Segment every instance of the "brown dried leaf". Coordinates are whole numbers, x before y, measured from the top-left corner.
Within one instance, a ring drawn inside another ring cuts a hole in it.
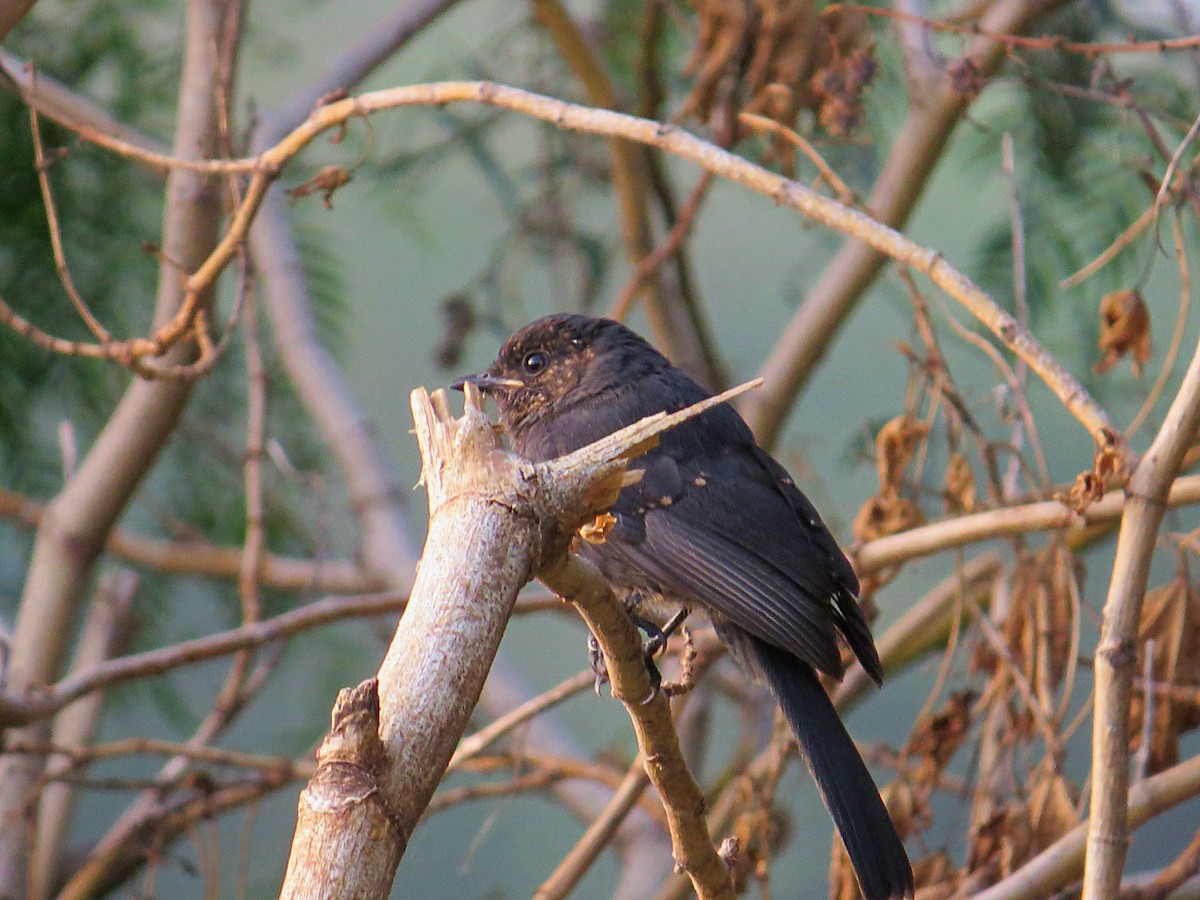
[[[1093,503],[1102,499],[1109,484],[1123,472],[1126,460],[1124,454],[1117,448],[1114,440],[1110,440],[1098,449],[1093,461],[1092,471],[1079,474],[1069,491],[1056,491],[1053,498],[1077,512],[1082,512]]]
[[[966,457],[957,453],[953,453],[949,456],[945,477],[944,497],[947,511],[951,513],[972,512],[976,504],[976,482],[974,472]]]
[[[1102,329],[1098,344],[1104,355],[1094,368],[1095,373],[1106,373],[1123,355],[1130,354],[1134,374],[1140,376],[1150,356],[1151,343],[1149,311],[1141,294],[1135,289],[1121,289],[1105,295],[1101,300],[1100,309]]]
[[[978,826],[970,837],[968,856],[968,870],[974,872],[985,868],[991,871],[995,879],[1003,878],[1020,866],[1030,856],[1032,833],[1027,809],[1023,805],[1014,803],[997,810],[986,820]]]
[[[439,368],[446,369],[457,367],[461,361],[467,339],[479,324],[472,297],[465,292],[455,292],[444,299],[441,305],[442,335],[433,353],[434,362]]]
[[[828,897],[832,900],[861,900],[862,896],[857,879],[842,840],[836,834],[832,845],[829,872],[830,887]]]
[[[751,879],[759,877],[766,863],[786,836],[787,823],[782,813],[756,798],[750,802],[735,819],[731,828],[731,836],[737,845],[737,854],[734,858],[730,873],[737,893],[743,892]]]
[[[617,521],[616,517],[608,511],[595,517],[593,521],[584,524],[578,531],[580,537],[587,542],[596,545],[604,544],[607,539],[607,535]]]
[[[349,182],[352,177],[349,171],[344,167],[333,165],[324,167],[315,175],[303,183],[287,190],[288,196],[297,198],[320,192],[322,196],[324,204],[327,209],[332,209],[332,198],[334,193]]]
[[[938,851],[915,861],[913,865],[914,881],[922,900],[948,900],[955,895],[961,882],[959,874],[949,856],[944,851]]]
[[[928,426],[906,413],[895,417],[882,427],[876,437],[876,460],[881,492],[898,490],[901,478],[919,443],[928,433]]]
[[[915,778],[920,782],[930,784],[937,778],[966,739],[970,731],[972,706],[978,695],[972,690],[952,692],[943,707],[915,724],[909,739],[908,754],[922,758],[915,770]]]
[[[901,778],[894,781],[881,790],[881,795],[897,829],[902,838],[907,838],[926,830],[932,825],[932,813],[928,803],[930,791],[923,786],[917,788],[906,778]]]
[[[878,66],[872,45],[855,49],[846,55],[836,54],[829,64],[815,72],[811,81],[812,92],[819,101],[818,120],[822,127],[832,136],[847,137],[863,123],[863,96],[866,88],[874,79]]]
[[[1088,471],[1079,474],[1071,488],[1067,492],[1059,491],[1054,493],[1053,498],[1076,512],[1082,512],[1092,504],[1103,498],[1105,491],[1104,480],[1096,476],[1094,472]]]
[[[720,81],[736,64],[748,25],[748,8],[744,0],[694,0],[699,22],[697,41],[691,56],[684,66],[684,74],[696,76],[696,83],[680,111],[683,116],[695,114],[706,120],[711,114]]]
[[[959,96],[972,100],[980,94],[987,83],[986,77],[975,63],[969,57],[959,57],[950,63],[947,69],[947,73],[952,91]]]
[[[1189,695],[1200,691],[1200,593],[1185,579],[1181,577],[1146,593],[1139,630],[1139,657],[1137,671],[1140,677],[1145,670],[1145,655],[1152,647],[1151,678],[1157,684],[1190,689],[1174,694],[1162,690],[1152,693],[1152,718],[1148,759],[1148,772],[1155,773],[1178,763],[1178,743],[1181,735],[1200,726],[1200,706]],[[1147,688],[1139,678],[1139,689],[1135,691],[1131,706],[1131,748],[1140,749],[1142,741]]]
[[[1030,851],[1037,852],[1049,846],[1075,827],[1079,822],[1076,806],[1077,789],[1048,765],[1041,765],[1032,775],[1029,788],[1028,804],[1033,833],[1034,844]]]
[[[705,120],[728,116],[733,111],[719,108],[728,97],[748,98],[739,111],[766,116],[791,128],[802,110],[812,110],[829,133],[842,136],[858,125],[862,118],[862,96],[877,71],[867,16],[860,11],[837,6],[824,9],[811,0],[693,0],[699,21],[696,44],[684,72],[695,76],[695,83],[682,108],[681,115],[696,115]],[[790,176],[794,147],[782,136],[776,136],[767,155],[776,157]]]
[[[921,525],[925,518],[915,502],[893,494],[882,494],[868,499],[859,510],[852,527],[853,534],[858,541],[865,542],[909,529]]]
[[[1037,553],[1022,555],[1014,572],[1007,614],[999,626],[1012,659],[1032,684],[1043,682],[1051,687],[1057,687],[1063,677],[1071,650],[1071,626],[1072,608],[1070,576],[1074,570],[1075,558],[1069,551],[1058,545],[1052,545]],[[1034,727],[1032,721],[1027,723],[1017,722],[1013,725]],[[1039,673],[1039,667],[1044,661],[1047,671]]]

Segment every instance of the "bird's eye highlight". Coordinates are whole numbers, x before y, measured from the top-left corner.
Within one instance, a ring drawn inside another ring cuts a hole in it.
[[[530,374],[537,374],[544,370],[549,361],[546,354],[539,351],[528,353],[524,358],[523,363],[523,367],[526,372]]]

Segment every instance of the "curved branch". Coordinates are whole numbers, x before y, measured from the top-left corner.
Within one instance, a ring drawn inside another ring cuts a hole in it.
[[[1074,376],[1037,342],[1029,330],[935,251],[929,250],[870,216],[750,162],[676,127],[616,112],[585,107],[490,82],[443,82],[379,90],[318,107],[307,120],[257,157],[222,162],[225,171],[250,171],[254,175],[228,233],[207,261],[187,280],[188,295],[209,282],[232,258],[280,168],[320,135],[356,117],[405,106],[440,106],[456,102],[472,102],[505,108],[573,130],[620,137],[662,149],[693,163],[714,174],[744,186],[825,225],[857,239],[871,249],[923,273],[965,307],[1005,345],[1028,364],[1101,446],[1123,449],[1123,439],[1105,411]],[[184,334],[191,316],[187,303],[176,318],[155,335],[157,341]]]

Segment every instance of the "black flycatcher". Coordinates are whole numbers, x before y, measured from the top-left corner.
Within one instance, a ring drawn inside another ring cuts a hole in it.
[[[866,900],[912,897],[914,888],[909,859],[875,785],[817,676],[817,670],[836,678],[843,674],[838,631],[875,682],[882,681],[881,663],[857,601],[858,583],[852,568],[810,502],[778,462],[757,445],[748,427],[730,405],[722,405],[663,434],[659,446],[634,463],[645,471],[641,481],[622,490],[612,511],[617,520],[602,543],[582,547],[618,592],[655,595],[707,611],[719,635],[743,666],[770,687],[791,726],[845,845]],[[530,324],[509,339],[490,368],[456,383],[472,382],[493,399],[516,452],[532,460],[546,460],[574,450],[655,412],[679,410],[710,395],[633,331],[614,321],[577,315],[552,315]]]

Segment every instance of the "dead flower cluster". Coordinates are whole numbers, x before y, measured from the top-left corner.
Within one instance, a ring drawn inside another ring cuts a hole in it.
[[[820,128],[828,135],[844,139],[863,122],[863,94],[875,77],[877,65],[866,14],[837,6],[823,10],[812,0],[693,0],[699,22],[697,41],[684,72],[696,79],[679,115],[694,115],[706,121],[735,122],[737,112],[758,114],[792,128],[803,110],[812,112]],[[776,135],[770,153],[790,176],[793,148],[785,138]]]

